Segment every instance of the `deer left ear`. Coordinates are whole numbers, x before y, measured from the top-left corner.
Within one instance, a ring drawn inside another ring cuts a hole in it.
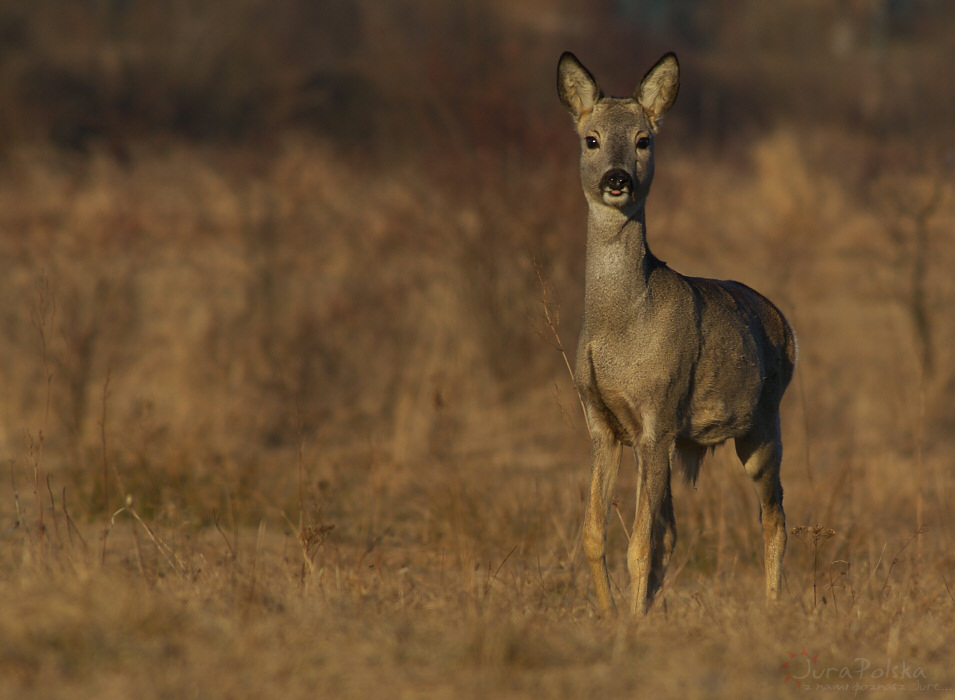
[[[585,114],[591,111],[596,103],[601,97],[601,92],[596,81],[590,73],[571,52],[564,52],[559,60],[558,69],[558,93],[561,101],[574,118],[578,120]]]
[[[643,108],[650,119],[655,130],[662,121],[664,116],[672,106],[676,99],[679,89],[679,65],[676,55],[671,52],[663,56],[647,73],[634,93],[633,97]]]

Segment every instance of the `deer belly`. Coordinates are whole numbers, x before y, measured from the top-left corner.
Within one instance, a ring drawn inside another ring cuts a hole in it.
[[[730,402],[714,398],[709,400],[694,403],[689,418],[689,425],[684,436],[701,445],[710,446],[718,445],[729,439],[744,435],[751,430],[754,401]]]

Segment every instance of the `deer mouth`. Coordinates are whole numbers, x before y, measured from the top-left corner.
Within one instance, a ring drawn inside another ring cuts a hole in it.
[[[606,187],[601,190],[602,197],[604,204],[618,208],[624,207],[631,203],[633,199],[631,187],[621,188]]]
[[[630,200],[633,190],[633,181],[630,175],[625,171],[621,169],[614,169],[609,171],[601,178],[600,187],[605,202],[612,205],[621,205]]]

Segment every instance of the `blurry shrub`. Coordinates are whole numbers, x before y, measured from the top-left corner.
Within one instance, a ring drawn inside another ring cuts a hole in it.
[[[0,35],[11,37],[0,59],[9,122],[40,135],[49,135],[62,145],[81,148],[94,136],[128,136],[155,129],[195,136],[233,138],[271,128],[297,118],[315,118],[319,128],[332,126],[344,116],[355,119],[361,110],[348,111],[349,55],[360,46],[361,18],[357,6],[346,0],[279,0],[189,1],[152,2],[146,1],[40,0],[27,3],[8,3],[0,11]],[[334,106],[335,122],[329,119]]]
[[[7,400],[0,405],[0,449],[21,454],[23,429],[44,428],[49,459],[82,470],[97,460],[104,395],[112,457],[152,492],[165,484],[215,483],[217,473],[251,481],[259,455],[281,453],[307,435],[328,452],[356,447],[408,464],[447,463],[457,455],[558,450],[577,437],[560,419],[553,386],[562,392],[563,413],[577,415],[564,363],[537,334],[541,327],[536,260],[559,298],[564,346],[573,349],[581,303],[585,214],[575,165],[576,139],[554,93],[554,62],[561,48],[577,49],[614,94],[632,88],[642,63],[660,55],[639,15],[620,23],[612,2],[449,3],[437,0],[184,2],[41,0],[0,5],[0,114],[7,146],[0,174],[0,258],[9,272],[0,278],[0,378]],[[801,334],[801,380],[819,455],[848,450],[852,440],[874,451],[885,448],[887,433],[915,434],[897,415],[912,415],[912,325],[897,301],[905,276],[893,265],[913,251],[907,183],[944,192],[923,230],[924,298],[937,374],[926,422],[942,427],[951,387],[951,285],[942,273],[950,255],[951,167],[940,152],[926,182],[909,116],[928,113],[922,128],[947,135],[948,84],[912,67],[942,65],[948,48],[897,41],[891,53],[834,57],[818,43],[766,46],[758,36],[744,42],[730,19],[753,2],[720,2],[726,12],[705,46],[685,46],[686,87],[661,139],[661,165],[649,213],[653,250],[686,273],[738,278],[777,298]],[[43,347],[34,315],[43,278],[55,303]],[[759,7],[759,12],[791,17],[794,3]],[[885,149],[884,128],[894,124],[896,149]]]

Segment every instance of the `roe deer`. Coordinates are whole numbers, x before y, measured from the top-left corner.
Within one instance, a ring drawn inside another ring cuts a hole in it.
[[[646,613],[662,581],[677,537],[670,482],[671,468],[679,468],[686,482],[695,482],[705,451],[733,438],[737,453],[758,494],[765,549],[766,596],[771,600],[778,598],[786,536],[780,477],[782,451],[779,404],[794,371],[796,347],[793,331],[781,312],[767,299],[741,283],[688,277],[679,274],[651,254],[645,238],[645,205],[654,171],[654,146],[659,124],[678,96],[679,66],[675,54],[666,54],[648,72],[631,98],[604,97],[593,77],[571,52],[563,53],[558,64],[558,93],[572,116],[581,141],[580,174],[589,212],[586,248],[584,312],[576,357],[576,381],[592,433],[592,478],[590,499],[583,530],[583,544],[595,582],[598,605],[604,615],[615,609],[606,562],[606,534],[623,444],[632,447],[638,464],[637,509],[628,551],[632,611]]]

